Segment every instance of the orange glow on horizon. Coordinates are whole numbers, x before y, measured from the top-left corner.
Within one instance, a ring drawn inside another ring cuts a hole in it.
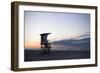
[[[25,43],[25,46],[23,47],[28,48],[40,48],[41,46],[39,42],[32,42],[28,43]]]

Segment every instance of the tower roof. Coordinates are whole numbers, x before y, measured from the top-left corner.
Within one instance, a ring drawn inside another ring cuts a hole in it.
[[[39,34],[42,36],[52,34],[50,33],[41,33],[43,34]]]

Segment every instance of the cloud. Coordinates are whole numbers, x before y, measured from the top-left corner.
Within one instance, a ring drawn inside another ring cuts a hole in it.
[[[90,48],[90,35],[88,34],[84,34],[86,35],[82,35],[76,38],[68,39],[64,39],[52,42],[51,41],[51,45],[56,45],[57,46],[62,45],[64,48],[69,49],[66,47],[72,47],[73,50],[75,48],[77,50],[89,50]]]
[[[75,39],[79,40],[77,39],[89,38],[90,37],[90,33],[89,32],[84,34],[83,34],[75,38]]]

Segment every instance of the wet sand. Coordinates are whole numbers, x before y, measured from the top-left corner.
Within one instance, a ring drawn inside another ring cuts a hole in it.
[[[51,50],[50,54],[42,55],[40,50],[24,50],[24,61],[40,61],[53,60],[58,60],[71,59],[85,59],[90,58],[90,52],[85,50],[86,51],[66,51],[68,50],[64,51],[56,50]]]

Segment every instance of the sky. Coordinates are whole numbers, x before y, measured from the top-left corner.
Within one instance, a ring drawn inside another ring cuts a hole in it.
[[[69,45],[65,42],[65,45],[64,42],[62,41],[69,41],[71,39],[72,42],[72,38],[75,43],[75,40],[79,40],[83,41],[82,39],[90,38],[90,14],[80,13],[69,13],[65,12],[67,13],[61,12],[44,12],[40,11],[42,12],[36,11],[24,11],[24,18],[25,22],[24,20],[25,28],[25,49],[27,48],[31,48],[35,49],[36,48],[40,48],[40,37],[41,39],[40,34],[43,33],[52,33],[48,36],[48,40],[50,40],[50,41],[52,45],[52,46],[56,46],[57,47],[53,47],[57,49],[58,47],[61,48],[63,46],[65,48],[64,46],[68,45],[67,46],[68,47],[72,45]],[[57,44],[57,43],[61,42],[59,41],[63,42],[63,45],[62,43],[58,45]],[[53,42],[56,42],[56,44],[55,43]],[[77,46],[72,46],[75,47]],[[89,45],[89,42],[88,43]]]

